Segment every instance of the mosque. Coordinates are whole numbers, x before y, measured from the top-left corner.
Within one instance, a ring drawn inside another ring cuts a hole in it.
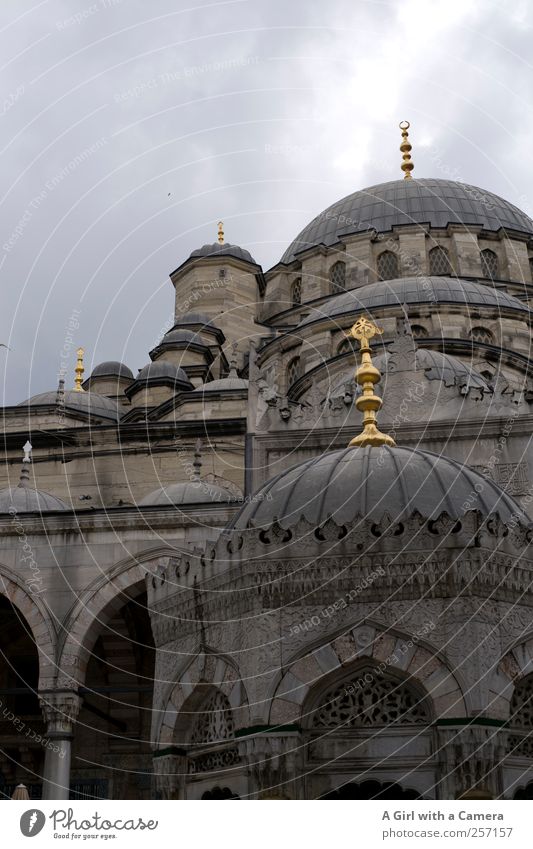
[[[198,248],[169,275],[175,291],[175,320],[136,374],[123,362],[102,362],[86,377],[81,347],[74,375],[61,375],[58,387],[2,409],[3,458],[0,496],[0,794],[9,799],[20,782],[34,799],[488,799],[533,797],[532,429],[533,375],[530,359],[533,286],[533,220],[492,192],[459,182],[414,176],[407,122],[401,124],[402,179],[352,192],[318,215],[297,235],[271,270],[264,270],[246,249],[226,242],[221,222],[217,242]]]

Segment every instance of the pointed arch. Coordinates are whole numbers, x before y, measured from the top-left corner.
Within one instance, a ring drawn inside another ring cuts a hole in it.
[[[56,632],[49,609],[45,603],[36,592],[29,592],[21,579],[5,566],[0,565],[0,593],[12,603],[17,609],[30,630],[30,634],[37,650],[39,661],[39,690],[51,689],[57,668],[57,637]]]
[[[305,721],[304,704],[312,688],[334,674],[342,675],[343,669],[370,661],[384,669],[406,674],[419,683],[432,703],[434,716],[440,717],[466,715],[466,705],[460,685],[450,670],[439,656],[407,635],[394,634],[383,626],[366,624],[351,630],[295,659],[284,671],[275,689],[270,707],[269,722],[274,725],[292,723],[300,724]]]

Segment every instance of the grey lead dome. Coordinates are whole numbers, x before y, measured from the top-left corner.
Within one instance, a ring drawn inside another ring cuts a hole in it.
[[[378,521],[386,514],[394,521],[408,516],[417,511],[426,518],[436,518],[445,511],[452,519],[459,519],[470,510],[479,510],[484,517],[497,512],[504,523],[513,517],[528,526],[531,522],[518,504],[489,479],[451,459],[429,452],[411,448],[383,447],[347,448],[334,451],[292,467],[266,483],[236,516],[231,526],[240,530],[251,526],[269,528],[276,520],[284,529],[295,525],[302,516],[317,527],[331,517],[339,524],[350,522],[359,516]]]
[[[239,246],[228,243],[219,244],[218,242],[213,244],[206,244],[199,248],[192,251],[190,255],[189,259],[216,256],[231,256],[253,264],[257,264],[255,260],[248,251]]]
[[[299,327],[324,318],[331,318],[345,314],[354,314],[359,311],[370,311],[382,307],[419,303],[429,303],[434,304],[451,303],[469,306],[493,307],[499,310],[508,309],[516,312],[529,313],[528,306],[502,290],[460,278],[440,276],[431,277],[407,277],[373,283],[329,298],[315,307],[310,306],[308,315],[300,322]]]
[[[503,228],[533,235],[533,221],[517,207],[495,194],[474,186],[454,181],[439,179],[417,179],[397,180],[373,186],[353,193],[334,203],[310,222],[290,245],[281,258],[281,263],[288,263],[295,259],[298,253],[319,245],[331,246],[342,240],[343,236],[374,230],[380,233],[386,232],[397,226],[427,224],[432,227],[445,227],[449,224],[460,224],[480,227],[487,231],[496,232]]]

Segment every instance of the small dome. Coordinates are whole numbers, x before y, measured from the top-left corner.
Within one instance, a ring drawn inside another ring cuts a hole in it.
[[[337,201],[321,213],[306,226],[283,254],[280,262],[288,263],[295,259],[298,253],[319,245],[331,246],[342,240],[344,236],[364,232],[388,233],[393,227],[420,224],[443,228],[451,223],[483,228],[487,231],[496,232],[502,228],[517,231],[529,235],[533,234],[533,221],[517,207],[497,195],[477,187],[450,180],[417,178],[410,180],[395,180],[357,191]]]
[[[190,255],[189,259],[204,257],[219,256],[231,256],[252,264],[257,265],[256,261],[248,251],[237,245],[226,243],[223,244],[216,243],[212,244],[205,244],[200,248],[193,251]]]
[[[77,410],[86,414],[92,414],[104,418],[118,420],[121,414],[117,403],[111,399],[97,393],[84,391],[66,390],[64,394],[64,398],[60,403],[61,408]],[[31,407],[48,406],[58,406],[57,395],[57,390],[36,395],[18,405]]]
[[[382,281],[336,295],[311,310],[298,326],[303,326],[324,318],[332,318],[347,314],[354,314],[360,311],[372,311],[381,307],[420,303],[443,304],[451,303],[469,306],[494,307],[498,309],[509,309],[526,314],[530,312],[528,306],[505,292],[486,285],[458,278],[439,276],[435,277],[409,277],[386,281]]]
[[[184,369],[173,364],[165,360],[157,360],[146,365],[140,370],[136,378],[136,382],[147,382],[164,379],[170,380],[176,383],[179,382],[185,384],[189,387],[193,387]]]
[[[229,527],[243,529],[249,526],[268,527],[277,521],[284,529],[294,525],[303,517],[318,527],[331,517],[339,524],[350,522],[359,516],[379,521],[386,513],[394,522],[417,511],[425,518],[436,518],[445,511],[452,519],[459,519],[470,510],[479,510],[484,517],[497,512],[504,523],[514,517],[529,526],[530,521],[517,503],[493,482],[456,461],[430,452],[404,447],[382,447],[347,448],[327,453],[290,468],[266,483],[240,511]]]
[[[19,485],[0,490],[0,515],[12,511],[18,513],[60,511],[64,511],[70,509],[65,502],[48,493],[37,490],[25,485],[19,484]]]
[[[107,361],[97,365],[92,371],[90,376],[91,378],[98,377],[118,377],[133,380],[133,373],[126,365],[118,361]]]
[[[161,487],[139,501],[139,506],[200,504],[223,503],[229,503],[235,500],[230,492],[219,486],[199,480],[194,479],[186,482],[181,482]]]
[[[196,344],[205,347],[205,341],[196,333],[185,328],[183,329],[179,328],[177,329],[173,329],[166,333],[158,346],[158,347],[175,345],[186,346],[190,344]]]

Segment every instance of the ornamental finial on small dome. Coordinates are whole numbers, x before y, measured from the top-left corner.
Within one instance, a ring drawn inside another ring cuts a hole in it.
[[[21,468],[21,472],[20,477],[19,486],[24,487],[28,486],[29,478],[30,477],[29,470],[29,465],[31,462],[31,458],[32,446],[28,439],[23,448],[24,455]]]
[[[358,410],[363,413],[363,432],[350,441],[349,447],[380,446],[385,445],[393,447],[395,442],[391,436],[381,433],[377,427],[376,414],[382,405],[382,401],[373,391],[374,385],[380,381],[381,377],[379,370],[373,365],[371,357],[370,339],[384,331],[365,317],[360,317],[352,327],[348,335],[360,341],[361,363],[355,373],[355,379],[362,388],[362,394],[357,398],[355,403]]]
[[[224,231],[224,226],[222,221],[218,221],[218,243],[222,245],[222,243],[223,245],[225,240]]]
[[[403,161],[401,165],[401,168],[404,173],[404,180],[412,179],[411,173],[414,168],[410,153],[412,149],[412,146],[408,138],[408,130],[411,124],[407,121],[401,121],[399,127],[402,132],[402,142],[400,146]]]
[[[84,354],[84,349],[80,347],[77,351],[77,361],[75,371],[76,376],[75,379],[75,391],[83,392],[82,386],[84,370],[83,358]]]

